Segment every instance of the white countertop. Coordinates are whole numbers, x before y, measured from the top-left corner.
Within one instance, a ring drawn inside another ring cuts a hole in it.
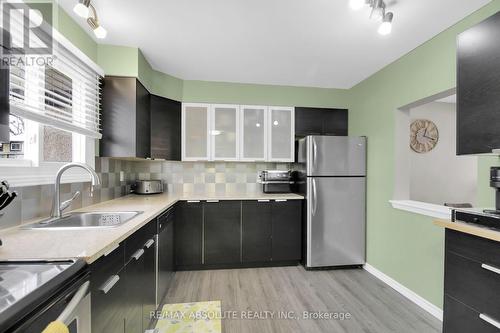
[[[302,196],[295,194],[229,193],[220,195],[215,194],[189,195],[177,195],[164,193],[156,195],[129,195],[83,208],[75,211],[142,211],[144,212],[124,224],[114,228],[80,229],[67,230],[45,229],[28,230],[17,227],[0,232],[0,238],[4,244],[0,247],[0,260],[23,260],[27,259],[46,260],[52,260],[74,258],[83,258],[90,264],[109,251],[136,231],[163,212],[167,208],[182,200],[298,200],[302,200]],[[29,223],[38,222],[34,220]]]

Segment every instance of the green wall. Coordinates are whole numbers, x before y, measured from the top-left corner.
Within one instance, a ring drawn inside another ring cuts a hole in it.
[[[444,231],[431,223],[433,219],[393,209],[388,202],[392,198],[394,186],[395,112],[398,108],[410,103],[455,87],[456,68],[456,35],[467,28],[500,10],[500,0],[494,1],[383,69],[354,87],[350,91],[351,98],[349,120],[350,135],[368,135],[367,235],[367,262],[436,305],[442,308],[443,290],[443,273]],[[480,203],[490,203],[493,192],[486,187],[487,168],[499,159],[494,157],[480,157],[479,168]]]

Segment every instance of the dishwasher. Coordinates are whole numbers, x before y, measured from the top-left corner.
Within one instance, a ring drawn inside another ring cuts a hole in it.
[[[156,280],[156,305],[158,310],[161,310],[160,306],[162,306],[165,302],[165,297],[171,284],[175,274],[174,251],[174,228],[175,212],[174,207],[171,207],[158,218],[157,226],[156,245],[157,243],[156,252],[157,277]]]

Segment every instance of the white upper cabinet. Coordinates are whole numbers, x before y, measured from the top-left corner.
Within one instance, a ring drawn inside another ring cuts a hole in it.
[[[269,107],[268,114],[268,138],[269,142],[268,147],[268,161],[283,162],[294,162],[295,146],[294,138],[295,140],[294,107]]]
[[[211,115],[210,113],[211,123],[210,132],[212,149],[211,154],[211,160],[235,161],[239,160],[240,137],[239,132],[239,123],[240,109],[239,105],[211,105]]]
[[[184,103],[182,109],[182,160],[186,161],[209,160],[210,156],[210,141],[208,138],[210,131],[210,104],[200,104]]]
[[[294,138],[294,107],[243,106],[224,104],[211,104],[183,103],[182,114],[182,161],[253,161],[294,162]]]
[[[240,160],[245,161],[265,161],[267,158],[267,106],[240,106],[241,136],[241,151],[240,149],[241,156]]]

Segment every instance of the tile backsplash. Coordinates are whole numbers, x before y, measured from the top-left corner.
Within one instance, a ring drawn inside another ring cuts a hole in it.
[[[96,157],[95,168],[101,180],[101,187],[95,190],[93,197],[90,197],[90,182],[65,184],[61,184],[61,201],[68,200],[76,190],[81,192],[80,197],[74,201],[70,209],[76,209],[120,197],[130,193],[130,186],[136,180],[162,179],[164,183],[165,191],[172,193],[191,193],[196,194],[207,193],[222,194],[227,192],[250,193],[262,192],[262,188],[258,181],[258,173],[263,170],[288,170],[291,165],[284,163],[252,163],[230,162],[182,162],[160,161],[141,161],[121,160]],[[48,217],[51,211],[54,192],[54,185],[40,185],[15,188],[19,195],[10,206],[3,210],[4,215],[0,219],[0,229],[5,229],[35,218]]]
[[[81,195],[74,201],[69,209],[76,209],[120,197],[130,192],[130,185],[134,180],[130,175],[127,170],[131,170],[134,162],[128,161],[115,160],[107,158],[96,158],[95,164],[95,168],[101,180],[101,188],[95,189],[92,198],[90,195],[90,182],[61,184],[61,201],[67,200],[73,196],[73,192],[80,191]],[[13,188],[10,190],[18,192],[18,196],[7,208],[2,211],[4,215],[0,217],[0,229],[3,229],[18,225],[25,221],[36,218],[49,216],[51,211],[54,193],[54,184],[46,185],[30,186]],[[120,180],[120,174],[123,178],[123,181]]]
[[[249,193],[262,192],[261,186],[258,182],[258,173],[263,170],[288,170],[291,165],[284,163],[252,163],[230,162],[181,162],[159,161],[142,161],[133,163],[130,175],[135,179],[145,180],[160,179],[164,182],[165,190],[171,193],[191,193],[195,194],[208,193],[213,193],[220,194],[228,192]]]

